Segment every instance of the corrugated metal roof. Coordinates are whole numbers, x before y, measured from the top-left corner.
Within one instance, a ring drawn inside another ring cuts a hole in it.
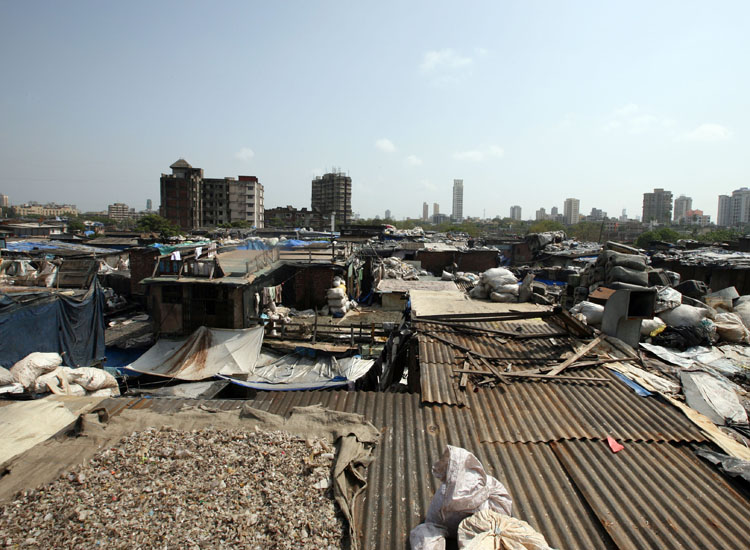
[[[697,442],[706,440],[699,430],[676,408],[660,400],[657,396],[641,397],[605,368],[593,368],[585,371],[611,380],[608,384],[592,382],[556,382],[541,380],[515,380],[509,384],[466,393],[468,403],[476,420],[480,441],[499,442],[540,442],[570,439],[600,439],[608,436],[627,441],[656,441]],[[575,374],[583,374],[579,369]]]
[[[605,442],[568,441],[551,444],[566,471],[619,548],[625,550],[652,548],[740,549],[748,547],[750,507],[748,500],[737,492],[728,481],[695,458],[689,448],[663,443],[632,443],[616,454],[612,453]]]
[[[613,455],[604,442],[564,441],[549,443],[480,443],[481,416],[476,416],[476,409],[424,404],[416,394],[333,391],[310,392],[260,392],[251,400],[111,399],[104,403],[112,415],[127,406],[166,413],[175,412],[187,404],[227,410],[240,408],[245,404],[280,415],[287,415],[293,407],[319,404],[334,410],[361,413],[382,431],[383,437],[375,451],[375,460],[368,469],[368,485],[361,505],[355,509],[364,549],[409,549],[408,532],[422,521],[437,485],[430,468],[447,443],[473,451],[491,474],[504,482],[514,501],[514,515],[527,521],[546,537],[551,546],[558,549],[713,548],[740,548],[738,534],[745,530],[750,504],[715,471],[690,456],[688,449],[669,443],[625,443],[625,450]],[[682,543],[690,538],[674,532],[677,528],[696,535],[695,544]],[[704,509],[708,520],[698,517]]]

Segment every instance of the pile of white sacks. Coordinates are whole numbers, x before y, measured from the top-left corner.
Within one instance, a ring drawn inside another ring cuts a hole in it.
[[[81,396],[87,395],[102,396],[116,396],[120,394],[116,379],[111,374],[100,368],[88,367],[72,368],[62,366],[62,357],[56,353],[33,352],[8,369],[0,366],[0,393],[30,393],[34,394],[47,393]]]
[[[480,275],[480,279],[476,286],[469,292],[469,296],[476,299],[489,299],[494,302],[518,302],[520,289],[517,278],[508,270],[501,267],[489,269]]]
[[[326,295],[328,305],[331,315],[342,316],[357,306],[357,302],[353,300],[350,301],[347,296],[345,282],[338,276],[333,279],[333,287],[327,290]]]

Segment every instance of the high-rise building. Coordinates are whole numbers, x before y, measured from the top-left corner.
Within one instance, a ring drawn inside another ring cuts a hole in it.
[[[204,178],[202,169],[193,167],[182,158],[171,165],[172,174],[162,174],[160,182],[161,186],[161,198],[160,215],[179,225],[181,229],[190,230],[205,226],[212,227],[225,223],[240,221],[246,221],[259,228],[263,227],[264,212],[263,197],[263,187],[255,176],[240,176],[236,178]]]
[[[521,207],[517,205],[515,205],[510,207],[510,219],[520,221],[521,219],[522,213]]]
[[[152,201],[151,199],[147,199],[146,204],[146,210],[150,212],[152,211]]]
[[[4,207],[6,208],[10,206],[10,203],[8,195],[2,194],[0,194],[0,207]]]
[[[607,213],[601,209],[597,208],[592,208],[591,212],[587,220],[594,221],[601,221],[607,218]]]
[[[648,193],[644,193],[643,198],[642,221],[646,223],[653,221],[663,224],[668,224],[672,218],[672,192],[657,187],[653,192]]]
[[[558,207],[555,206],[551,208],[550,215],[552,218],[556,218],[558,216],[559,212]]]
[[[453,188],[452,217],[452,221],[457,222],[463,222],[463,179],[454,179]]]
[[[567,198],[564,203],[564,222],[568,225],[573,225],[579,223],[580,219],[579,209],[580,207],[580,200],[573,198]]]
[[[433,203],[433,217],[440,213],[439,210],[440,210],[439,203]]]
[[[545,220],[547,217],[546,211],[544,207],[540,207],[536,212],[535,217],[536,221]]]
[[[422,216],[422,220],[424,221],[428,221],[429,215],[429,207],[427,202],[423,202]]]
[[[388,209],[386,209],[385,212],[385,219],[391,219],[391,211]]]
[[[732,192],[731,199],[731,209],[730,226],[736,226],[744,225],[750,223],[750,189],[743,187]]]
[[[129,208],[127,204],[121,203],[115,203],[108,206],[108,218],[112,219],[116,221],[121,221],[135,216],[135,209]]]
[[[676,223],[684,223],[686,220],[688,211],[692,210],[692,198],[688,197],[684,195],[680,195],[679,197],[675,199],[674,204],[673,221]]]
[[[312,182],[311,210],[325,222],[329,223],[333,214],[336,223],[348,224],[352,218],[351,198],[352,188],[352,178],[341,172],[331,172],[315,178]]]
[[[732,200],[730,196],[726,195],[720,195],[718,199],[718,207],[717,226],[728,227],[732,225],[731,221],[732,217]]]

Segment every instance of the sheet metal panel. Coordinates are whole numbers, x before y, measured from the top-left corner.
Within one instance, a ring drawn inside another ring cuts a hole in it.
[[[736,491],[729,482],[693,456],[689,448],[665,443],[632,443],[616,454],[612,453],[605,442],[577,441],[566,441],[551,444],[567,473],[621,550],[638,550],[646,548],[671,549],[739,549],[748,547],[748,519],[750,515],[750,502]]]
[[[476,421],[480,442],[543,442],[571,439],[600,439],[609,436],[626,441],[655,441],[700,442],[707,439],[679,410],[655,397],[640,397],[606,368],[587,369],[600,377],[611,379],[608,384],[591,382],[514,381],[509,384],[467,393],[467,400]]]

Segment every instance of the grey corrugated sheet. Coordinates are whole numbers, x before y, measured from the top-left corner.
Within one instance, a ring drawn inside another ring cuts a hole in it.
[[[467,393],[468,404],[476,421],[481,442],[541,442],[568,439],[600,439],[608,436],[627,441],[660,441],[693,442],[705,441],[705,437],[679,410],[655,396],[642,398],[606,368],[587,369],[599,377],[611,379],[610,383],[531,381],[514,381],[509,384]]]
[[[581,498],[547,445],[522,445],[482,444],[478,442],[476,427],[470,414],[463,408],[422,405],[417,394],[328,391],[324,392],[259,392],[256,398],[246,401],[162,399],[110,399],[104,405],[111,411],[124,408],[123,402],[134,408],[150,408],[153,412],[174,413],[184,406],[204,406],[223,410],[238,409],[244,404],[285,416],[293,407],[321,403],[325,408],[362,414],[382,431],[383,437],[375,452],[375,459],[368,469],[368,485],[361,504],[356,509],[364,549],[396,550],[407,550],[409,531],[422,521],[437,485],[430,468],[440,456],[446,444],[461,446],[475,453],[485,465],[489,473],[504,482],[514,500],[514,515],[523,519],[542,532],[553,547],[563,550],[614,548],[595,515]]]
[[[689,448],[663,443],[632,443],[616,454],[612,453],[604,442],[568,441],[551,444],[567,472],[620,549],[627,550],[680,548],[689,549],[744,549],[750,547],[750,503],[723,478],[693,456]]]

